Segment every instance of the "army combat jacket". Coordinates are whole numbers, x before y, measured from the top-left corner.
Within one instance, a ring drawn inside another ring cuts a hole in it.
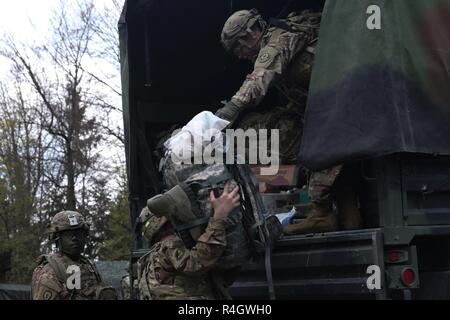
[[[96,299],[100,291],[103,287],[101,278],[96,268],[88,259],[81,257],[79,261],[74,261],[67,256],[61,253],[43,255],[38,258],[38,267],[34,270],[32,278],[32,296],[33,300],[92,300]],[[79,267],[80,273],[79,289],[77,289],[77,283],[75,278],[70,278],[73,273],[75,267]],[[70,282],[69,286],[66,285]]]
[[[298,105],[306,102],[306,97],[309,86],[312,64],[314,55],[313,46],[317,40],[315,32],[286,30],[278,27],[270,27],[264,35],[261,41],[261,48],[256,59],[253,72],[247,76],[239,91],[232,97],[231,101],[238,106],[243,107],[255,106],[259,104],[271,86],[276,86],[292,103],[294,99]]]
[[[190,249],[185,248],[184,244],[177,236],[173,235],[153,245],[148,253],[139,260],[139,292],[141,299],[213,299],[220,298],[215,291],[212,279],[211,269],[213,268],[225,249],[226,243],[225,221],[211,218],[205,231],[199,238],[196,245]]]

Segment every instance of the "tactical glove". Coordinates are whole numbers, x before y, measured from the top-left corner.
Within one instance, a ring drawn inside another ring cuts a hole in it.
[[[231,101],[230,101],[225,104],[225,106],[218,110],[215,114],[217,116],[225,120],[230,121],[230,124],[234,123],[234,122],[238,117],[241,110],[239,109],[242,109]]]

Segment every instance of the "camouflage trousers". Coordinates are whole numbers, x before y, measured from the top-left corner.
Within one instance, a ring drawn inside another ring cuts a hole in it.
[[[313,203],[320,203],[329,202],[332,200],[331,191],[332,187],[338,176],[342,170],[343,165],[339,165],[324,170],[312,173],[309,183],[309,194],[310,198]]]
[[[268,134],[267,146],[268,150],[271,150],[271,129],[279,129],[279,157],[280,163],[284,164],[297,163],[298,151],[300,147],[303,129],[303,114],[299,111],[301,107],[297,106],[293,106],[290,102],[287,107],[274,107],[268,111],[246,113],[236,124],[236,128],[240,128],[244,130],[251,129],[255,129],[257,132],[262,129],[267,130]],[[245,145],[247,155],[249,154],[248,145]]]

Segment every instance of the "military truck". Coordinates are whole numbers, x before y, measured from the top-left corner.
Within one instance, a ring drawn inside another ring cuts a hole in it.
[[[323,12],[320,32],[306,109],[299,163],[311,170],[319,170],[336,164],[345,163],[353,168],[359,185],[359,203],[365,227],[360,230],[283,237],[276,243],[272,253],[270,273],[274,279],[268,281],[264,260],[258,260],[245,267],[231,289],[234,298],[268,299],[271,286],[277,299],[344,298],[371,299],[450,299],[450,91],[448,71],[450,60],[450,1],[446,0],[334,0],[320,1],[270,0],[214,1],[135,0],[126,1],[119,25],[123,92],[123,109],[131,221],[134,225],[147,199],[161,191],[162,185],[157,160],[158,145],[163,133],[175,126],[184,124],[199,112],[205,110],[216,111],[222,100],[230,99],[253,67],[227,54],[219,42],[222,25],[229,15],[239,9],[257,8],[265,18],[274,17],[282,18],[292,11],[309,9]],[[133,264],[148,249],[137,231],[131,258]],[[275,90],[269,93],[262,104],[281,103]]]

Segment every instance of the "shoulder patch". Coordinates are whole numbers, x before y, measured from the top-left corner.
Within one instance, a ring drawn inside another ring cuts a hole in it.
[[[176,259],[178,259],[178,260],[182,258],[184,254],[184,249],[183,251],[180,247],[179,249],[175,249],[175,250],[174,254]]]
[[[276,48],[267,46],[267,47],[263,48],[260,52],[255,63],[255,68],[268,68],[273,62],[277,56],[278,56],[279,52]]]
[[[271,57],[269,53],[268,52],[264,52],[261,56],[259,56],[258,62],[261,63],[265,63],[271,59]]]
[[[52,300],[53,296],[53,292],[48,290],[46,290],[43,294],[43,299],[46,300]]]

